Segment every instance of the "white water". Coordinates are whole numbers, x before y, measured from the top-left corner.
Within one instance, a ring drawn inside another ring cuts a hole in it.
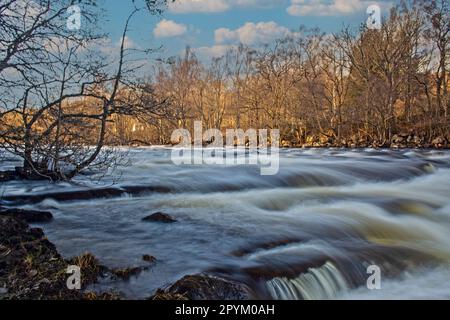
[[[388,298],[449,298],[450,264],[450,152],[418,151],[285,150],[281,152],[280,173],[275,176],[261,176],[258,168],[250,166],[225,167],[197,166],[174,166],[170,160],[170,148],[138,148],[130,150],[131,163],[95,185],[88,177],[77,177],[77,185],[62,183],[50,185],[43,182],[8,182],[1,185],[1,194],[30,194],[67,191],[86,188],[108,186],[115,182],[114,187],[144,185],[169,187],[173,192],[166,194],[156,193],[132,197],[65,202],[50,200],[23,207],[51,211],[55,216],[54,222],[43,226],[45,233],[63,255],[69,257],[88,251],[94,253],[105,264],[112,267],[146,265],[140,260],[143,254],[155,255],[159,261],[153,268],[128,282],[107,283],[133,298],[143,298],[151,295],[155,289],[173,282],[185,275],[204,271],[242,281],[254,290],[256,297],[280,299]],[[365,288],[366,267],[376,263],[382,270],[382,290],[372,291]],[[176,224],[164,225],[141,222],[141,218],[157,211],[167,212],[180,221]],[[0,169],[12,169],[14,161],[4,161]]]

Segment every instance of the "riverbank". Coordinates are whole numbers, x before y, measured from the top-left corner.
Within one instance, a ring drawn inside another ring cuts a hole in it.
[[[436,136],[429,138],[423,135],[410,132],[403,132],[392,135],[391,139],[387,141],[381,141],[374,139],[353,137],[337,139],[336,137],[330,137],[325,135],[309,136],[301,140],[286,138],[281,138],[280,143],[280,147],[297,149],[320,148],[335,148],[358,149],[372,148],[377,149],[436,149],[441,150],[450,148],[450,134]],[[132,142],[125,144],[131,147],[144,147],[153,146],[152,142],[136,141],[132,141]],[[204,142],[204,146],[208,146],[208,143]],[[177,144],[167,146],[172,147]]]
[[[396,150],[401,149],[436,149],[441,150],[450,148],[450,135],[446,136],[437,136],[430,139],[423,136],[405,132],[393,135],[390,141],[380,141],[368,139],[359,139],[355,137],[338,141],[335,139],[324,136],[310,136],[304,142],[300,143],[296,141],[286,139],[281,141],[281,146],[285,148],[345,148],[356,149],[361,148],[388,149],[392,149]]]
[[[11,209],[7,210],[0,208],[0,299],[13,300],[112,300],[121,298],[118,294],[111,292],[96,293],[86,290],[87,286],[95,282],[102,276],[106,269],[99,264],[95,257],[87,254],[68,260],[63,259],[54,245],[46,237],[42,229],[29,227],[28,222],[47,222],[50,218],[49,213],[45,212],[18,210]],[[69,290],[67,286],[67,279],[70,275],[66,273],[68,265],[76,265],[84,268],[83,285],[83,290]]]
[[[38,228],[31,228],[28,223],[43,223],[51,221],[53,218],[50,212],[29,211],[16,209],[0,209],[0,300],[112,300],[127,299],[124,295],[114,292],[96,292],[88,290],[89,285],[96,283],[102,278],[114,277],[126,280],[142,271],[141,267],[111,270],[99,263],[95,256],[88,253],[68,260],[61,257],[54,244],[47,239],[42,229]],[[249,295],[243,286],[223,279],[206,275],[195,275],[185,277],[165,289],[159,289],[147,299],[152,300],[239,300],[248,299]],[[70,275],[66,272],[69,266],[79,266],[82,276],[82,290],[70,290],[67,285],[67,280]],[[154,263],[156,259],[144,256],[144,260]]]

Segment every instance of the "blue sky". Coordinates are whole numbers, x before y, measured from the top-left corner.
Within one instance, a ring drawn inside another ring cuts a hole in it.
[[[269,43],[274,39],[296,30],[302,25],[309,27],[318,27],[325,32],[330,33],[339,31],[345,25],[357,27],[367,19],[366,11],[370,4],[378,4],[382,10],[382,14],[386,15],[395,1],[383,0],[379,1],[361,0],[176,0],[175,4],[171,5],[161,17],[150,16],[146,13],[142,13],[134,19],[129,37],[133,45],[143,48],[164,46],[159,55],[168,56],[180,54],[186,46],[191,46],[203,59],[219,55],[229,47],[241,43],[253,46]],[[108,21],[103,27],[109,33],[114,42],[119,40],[125,19],[132,9],[131,0],[104,0]]]

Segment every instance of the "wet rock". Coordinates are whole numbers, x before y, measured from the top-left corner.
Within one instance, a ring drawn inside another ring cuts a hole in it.
[[[162,289],[158,289],[156,292],[149,300],[162,301],[185,301],[189,300],[188,298],[180,294],[177,294],[167,293],[163,290]]]
[[[143,221],[150,222],[171,223],[174,223],[178,221],[166,213],[158,212],[156,213],[155,213],[142,219]]]
[[[27,300],[80,300],[93,299],[82,290],[69,290],[66,283],[68,275],[66,274],[67,268],[70,264],[75,264],[83,268],[91,266],[91,270],[82,268],[82,285],[87,287],[92,281],[96,281],[99,274],[90,274],[93,265],[97,260],[93,257],[75,258],[69,261],[64,260],[59,254],[55,247],[45,236],[44,232],[40,229],[31,229],[25,221],[14,216],[0,215],[0,289],[0,299]],[[100,293],[94,298],[101,300],[110,298],[110,293]]]
[[[431,143],[434,148],[439,148],[437,149],[445,148],[447,146],[447,142],[445,138],[443,137],[436,137]]]
[[[0,171],[0,182],[5,182],[15,180],[19,178],[15,171]]]
[[[53,220],[53,216],[50,212],[46,212],[31,210],[14,209],[10,209],[4,210],[6,209],[0,209],[0,215],[14,217],[23,220],[28,223],[44,223],[49,222]]]
[[[149,263],[154,263],[158,260],[153,256],[149,255],[143,255],[142,259],[144,260],[142,261],[151,262]]]
[[[129,268],[119,269],[115,269],[111,271],[113,278],[119,278],[123,280],[129,280],[131,277],[136,276],[143,272],[146,268],[140,267],[131,267]]]
[[[420,137],[416,135],[408,137],[408,141],[409,147],[421,147],[423,144],[423,139]]]
[[[290,148],[292,147],[292,143],[290,141],[282,140],[281,145],[282,148]]]
[[[250,298],[248,292],[243,285],[219,278],[206,275],[194,275],[192,276],[186,276],[172,285],[166,290],[158,290],[154,296],[149,299],[155,300],[181,300],[185,299],[192,300],[246,300]]]
[[[81,293],[77,291],[71,291],[66,288],[66,274],[67,264],[58,253],[55,247],[45,237],[44,233],[39,229],[32,229],[22,220],[10,216],[0,215],[0,242],[2,246],[0,257],[0,286],[8,289],[6,299],[81,299]]]
[[[118,197],[128,194],[129,195],[139,195],[147,193],[168,193],[172,191],[168,188],[159,186],[124,186],[120,188],[103,188],[84,190],[79,190],[63,192],[57,192],[40,194],[26,195],[6,195],[2,197],[3,200],[8,202],[24,204],[35,204],[43,201],[47,199],[64,202],[67,201],[88,200],[99,199],[104,199]]]
[[[87,200],[105,198],[116,197],[120,196],[124,193],[122,190],[111,188],[105,188],[101,189],[81,190],[74,191],[60,192],[42,194],[24,195],[7,195],[2,198],[8,202],[26,204],[35,204],[43,201],[47,199],[58,201],[64,201]]]
[[[170,188],[162,186],[124,186],[120,188],[125,192],[125,193],[133,195],[139,195],[151,193],[170,193],[172,190]]]

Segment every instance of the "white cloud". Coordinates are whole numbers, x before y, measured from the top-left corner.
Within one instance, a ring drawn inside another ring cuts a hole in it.
[[[247,45],[268,44],[280,38],[287,36],[291,33],[289,29],[272,21],[270,22],[262,22],[256,23],[249,22],[234,31],[227,28],[220,28],[215,31],[215,38],[216,42],[221,44],[228,43],[234,43],[238,42]]]
[[[285,2],[285,0],[177,0],[174,2],[169,3],[169,11],[173,13],[177,13],[181,14],[188,13],[209,13],[222,12],[227,11],[234,7],[270,7]]]
[[[271,20],[270,22],[263,22],[255,23],[249,22],[234,30],[226,28],[220,28],[215,31],[215,44],[211,46],[205,46],[192,49],[200,59],[208,60],[224,56],[229,50],[237,48],[240,43],[250,46],[255,46],[273,43],[276,40],[290,35],[295,36],[296,32],[291,32],[288,28],[281,26]]]
[[[290,15],[297,16],[330,16],[349,15],[354,13],[365,9],[371,4],[377,3],[373,1],[363,0],[295,0],[291,0],[291,6],[287,7],[287,11]]]
[[[127,49],[139,49],[140,47],[134,41],[134,40],[127,36],[124,39],[124,48]],[[120,47],[122,42],[122,36],[117,43],[117,47]]]
[[[122,36],[120,39],[115,42],[114,42],[109,38],[103,38],[97,41],[95,45],[92,49],[97,49],[101,52],[107,56],[112,58],[118,56],[120,52],[120,48],[122,43]],[[131,49],[136,49],[138,50],[142,48],[139,45],[134,42],[134,40],[127,36],[126,36],[124,40],[124,49],[133,50]]]
[[[234,45],[230,45],[221,44],[217,45],[200,47],[192,49],[195,54],[201,59],[208,60],[212,58],[218,58],[223,56],[230,50],[237,47]]]
[[[158,23],[153,31],[154,36],[158,38],[173,37],[180,36],[186,33],[187,29],[186,25],[182,24],[179,24],[171,20],[168,20],[164,19]]]
[[[227,0],[178,0],[174,2],[169,4],[169,10],[173,13],[189,13],[198,12],[202,13],[211,12],[221,12],[225,11],[229,9],[229,4]]]

